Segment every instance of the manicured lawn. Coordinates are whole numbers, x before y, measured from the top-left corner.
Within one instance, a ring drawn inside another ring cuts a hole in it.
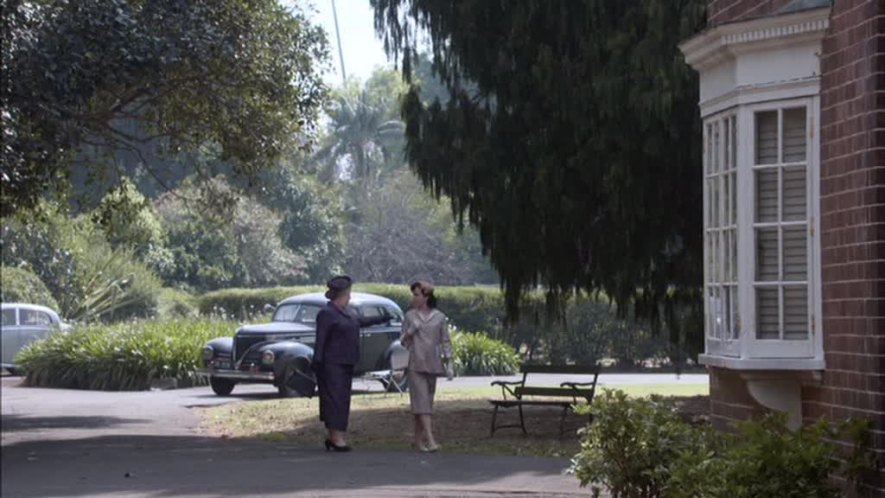
[[[492,413],[487,399],[500,397],[500,390],[485,387],[441,389],[437,394],[434,421],[434,433],[446,452],[570,457],[579,450],[577,432],[587,420],[574,414],[567,415],[565,436],[559,437],[558,427],[560,411],[556,408],[526,407],[525,412],[528,435],[524,437],[519,429],[502,429],[490,438],[489,431]],[[320,447],[323,439],[323,428],[318,419],[318,399],[295,398],[291,399],[252,401],[201,409],[202,429],[209,434],[233,438],[256,438],[286,442],[305,447]],[[351,413],[349,443],[356,448],[404,450],[410,449],[412,438],[412,421],[407,394],[366,393],[354,395]],[[700,397],[709,393],[707,384],[693,385],[647,385],[618,387],[630,395],[641,396],[656,394],[675,397],[694,408],[705,403]],[[503,422],[518,422],[517,410],[499,411],[499,420]]]

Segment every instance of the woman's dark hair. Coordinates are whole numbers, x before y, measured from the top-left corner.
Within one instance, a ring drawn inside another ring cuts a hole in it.
[[[413,293],[416,289],[420,290],[421,294],[427,298],[427,303],[428,307],[436,309],[437,305],[437,300],[434,294],[434,289],[432,285],[427,282],[421,281],[417,281],[410,284],[410,289]]]

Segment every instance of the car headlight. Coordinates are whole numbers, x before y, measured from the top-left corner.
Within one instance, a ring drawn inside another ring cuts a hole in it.
[[[271,365],[274,363],[275,359],[275,355],[272,351],[268,350],[263,352],[262,357],[262,364],[267,365]]]
[[[203,360],[207,361],[211,360],[214,356],[214,349],[210,346],[206,345],[202,350],[202,356]]]

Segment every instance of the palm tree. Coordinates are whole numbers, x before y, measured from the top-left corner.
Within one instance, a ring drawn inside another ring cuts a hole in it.
[[[383,167],[403,154],[405,125],[399,120],[390,118],[397,111],[394,98],[374,98],[367,89],[356,92],[343,91],[335,98],[329,111],[330,125],[330,132],[326,139],[326,144],[315,154],[314,159],[318,165],[318,176],[322,181],[329,182],[338,179],[361,180],[369,179],[380,173]]]

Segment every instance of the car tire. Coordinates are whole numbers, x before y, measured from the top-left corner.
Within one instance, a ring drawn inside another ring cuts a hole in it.
[[[226,396],[230,395],[236,384],[234,381],[227,379],[215,377],[210,377],[209,384],[215,394],[221,396]]]
[[[279,397],[284,398],[288,398],[301,397],[301,394],[297,391],[288,386],[288,381],[292,376],[296,375],[292,366],[290,365],[285,368],[283,378],[283,382],[278,385],[278,391]]]

